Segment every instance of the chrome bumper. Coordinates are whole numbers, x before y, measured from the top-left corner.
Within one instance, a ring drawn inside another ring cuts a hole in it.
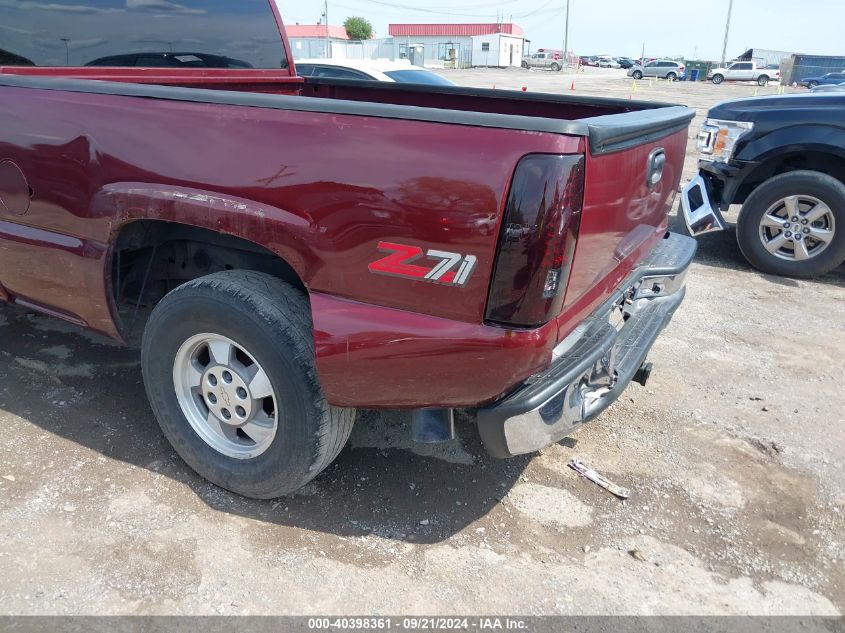
[[[563,439],[577,426],[597,416],[620,396],[643,364],[654,342],[682,301],[685,293],[684,278],[697,246],[694,239],[671,232],[606,302],[554,349],[552,364],[548,370],[531,378],[505,398],[478,411],[478,429],[485,447],[492,456],[502,458],[533,452]]]
[[[689,233],[693,237],[711,232],[725,230],[725,222],[719,210],[711,204],[705,181],[699,173],[682,191],[681,202],[681,211]]]

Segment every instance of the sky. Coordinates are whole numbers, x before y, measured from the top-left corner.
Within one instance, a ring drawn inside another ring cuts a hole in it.
[[[644,44],[647,57],[666,56],[717,60],[721,58],[729,0],[570,0],[570,50],[581,55],[607,54],[617,56],[640,57]],[[533,50],[543,47],[561,48],[563,44],[566,0],[512,0],[498,3],[493,0],[351,0],[328,1],[329,23],[340,26],[347,16],[361,16],[370,20],[379,37],[388,36],[388,23],[495,22],[498,13],[522,26]],[[845,0],[734,0],[727,56],[729,60],[750,48],[758,48],[827,55],[845,55]],[[316,24],[323,12],[323,0],[278,0],[284,20],[289,23]]]

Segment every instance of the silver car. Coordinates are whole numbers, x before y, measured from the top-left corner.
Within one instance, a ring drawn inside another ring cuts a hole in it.
[[[685,74],[685,69],[684,65],[674,61],[668,60],[653,60],[643,65],[633,65],[627,72],[627,76],[638,80],[644,77],[654,77],[673,80],[674,81],[683,78]]]
[[[829,92],[845,92],[845,82],[838,84],[834,84],[820,85],[812,88],[810,92],[814,93]]]

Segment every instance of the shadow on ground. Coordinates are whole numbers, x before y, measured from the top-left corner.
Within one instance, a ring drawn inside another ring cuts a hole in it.
[[[418,453],[408,449],[407,413],[360,411],[351,441],[333,464],[300,494],[271,501],[250,500],[223,490],[198,477],[178,457],[161,434],[147,403],[140,372],[139,353],[50,318],[25,312],[17,308],[0,303],[0,408],[28,421],[46,431],[110,458],[164,475],[187,486],[212,509],[263,521],[345,536],[377,535],[412,542],[436,542],[446,539],[489,512],[514,485],[528,462],[528,458],[499,461],[486,456],[469,418],[459,418],[459,441]]]
[[[703,235],[697,238],[698,242],[698,249],[695,259],[696,263],[712,267],[746,272],[756,280],[780,286],[799,287],[800,282],[794,279],[762,273],[751,266],[744,258],[737,244],[734,224],[729,222],[727,230]],[[845,264],[824,275],[814,278],[813,281],[837,286],[845,287]],[[683,234],[688,234],[680,216],[672,215],[669,219],[669,230]]]

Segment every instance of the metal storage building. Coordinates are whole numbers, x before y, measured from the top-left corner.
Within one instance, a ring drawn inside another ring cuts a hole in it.
[[[782,60],[789,58],[794,54],[794,52],[755,48],[747,50],[735,59],[745,61],[754,61],[758,63],[764,62],[767,65],[781,65]]]
[[[782,82],[789,85],[799,82],[805,78],[818,76],[833,72],[841,72],[845,71],[845,56],[821,56],[815,55],[795,54],[790,57],[788,62],[781,68]]]

